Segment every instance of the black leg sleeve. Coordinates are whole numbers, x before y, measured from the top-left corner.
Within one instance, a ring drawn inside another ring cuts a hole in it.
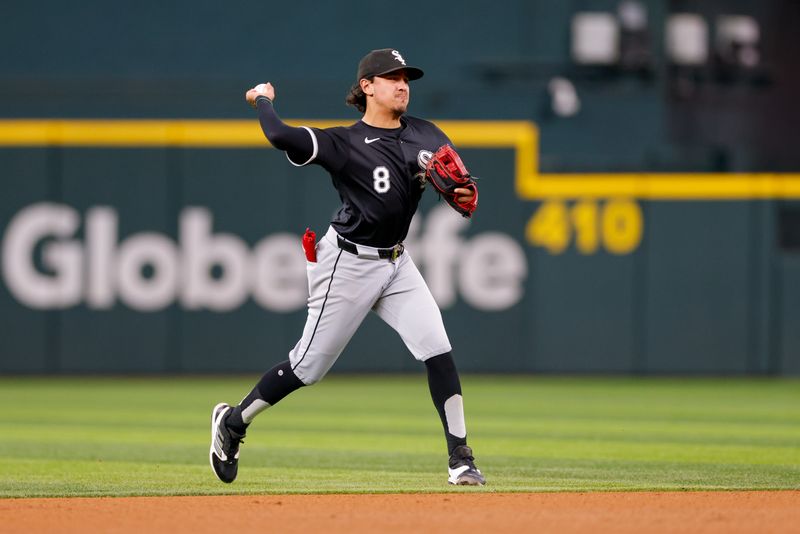
[[[242,434],[254,417],[263,410],[275,404],[294,391],[305,385],[292,371],[290,362],[287,360],[277,365],[265,373],[250,393],[233,409],[226,422],[227,426]]]
[[[450,352],[431,357],[425,362],[426,366],[430,391],[433,402],[440,416],[444,429],[449,455],[458,445],[466,445],[466,429],[464,419],[461,387],[456,367]]]

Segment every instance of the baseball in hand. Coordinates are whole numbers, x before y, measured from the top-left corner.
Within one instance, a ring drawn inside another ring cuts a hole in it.
[[[263,83],[256,86],[255,89],[257,92],[263,94],[266,90],[266,84]]]

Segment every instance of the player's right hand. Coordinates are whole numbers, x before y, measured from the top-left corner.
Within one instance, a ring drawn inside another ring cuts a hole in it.
[[[246,92],[246,100],[251,106],[256,107],[256,98],[260,95],[267,97],[270,101],[274,101],[275,97],[275,90],[271,83],[267,82],[258,85]]]

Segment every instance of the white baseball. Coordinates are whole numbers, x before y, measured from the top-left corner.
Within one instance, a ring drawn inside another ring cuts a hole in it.
[[[263,83],[258,85],[255,88],[256,91],[260,93],[264,93],[266,89],[266,84]]]

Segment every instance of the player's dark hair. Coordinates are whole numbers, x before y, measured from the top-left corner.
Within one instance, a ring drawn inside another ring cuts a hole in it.
[[[346,103],[356,108],[359,112],[364,113],[366,110],[366,96],[360,86],[360,80],[351,87],[346,97]],[[374,78],[365,78],[371,81]]]

